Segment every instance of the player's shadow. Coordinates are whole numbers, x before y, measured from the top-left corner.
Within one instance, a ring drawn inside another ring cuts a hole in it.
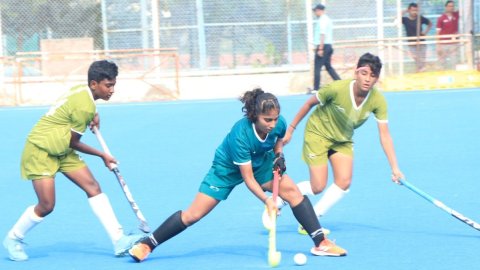
[[[328,227],[329,230],[337,235],[343,231],[353,231],[361,233],[370,232],[380,231],[387,232],[392,232],[405,234],[422,235],[426,235],[446,237],[457,238],[479,238],[480,235],[468,234],[451,233],[446,229],[443,231],[436,231],[428,230],[427,226],[423,229],[414,230],[410,229],[406,229],[402,226],[396,227],[384,227],[376,225],[359,223],[337,222],[329,222]],[[297,228],[298,224],[293,224],[289,225],[285,224],[283,225],[277,226],[277,234],[285,234],[298,233]],[[261,227],[258,234],[268,236],[269,231]],[[472,230],[467,227],[464,228],[467,230]]]
[[[94,255],[95,256],[109,257],[116,258],[113,254],[113,249],[98,246],[95,242],[83,242],[79,243],[75,242],[60,242],[49,245],[45,245],[37,244],[33,247],[28,245],[26,247],[26,251],[30,259],[34,259],[50,257],[53,258],[57,257],[90,256]]]
[[[436,227],[436,231],[428,230],[428,225],[421,229],[407,229],[403,226],[391,227],[381,226],[369,224],[358,223],[338,222],[329,223],[329,228],[331,231],[336,233],[344,231],[355,231],[360,233],[380,231],[388,232],[401,233],[407,235],[407,234],[420,235],[425,236],[423,235],[439,236],[443,237],[460,238],[479,238],[480,235],[468,234],[450,233],[447,228],[443,231],[439,231],[438,226]],[[467,227],[465,227],[466,230],[471,230]]]
[[[256,258],[259,260],[264,260],[266,252],[265,246],[259,245],[248,245],[224,246],[218,245],[220,246],[209,247],[198,249],[193,250],[182,254],[168,255],[162,255],[160,251],[157,255],[153,254],[149,256],[148,260],[176,259],[188,258],[197,257],[206,257],[219,258],[236,256],[243,257]]]

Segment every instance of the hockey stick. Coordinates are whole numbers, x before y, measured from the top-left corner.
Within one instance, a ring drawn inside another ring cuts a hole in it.
[[[480,224],[479,224],[472,220],[466,217],[460,213],[450,208],[440,201],[434,198],[428,194],[419,189],[407,181],[405,180],[399,180],[401,181],[399,182],[412,191],[425,199],[433,204],[451,215],[457,219],[479,231],[480,231]]]
[[[269,239],[268,260],[269,264],[272,268],[278,266],[281,260],[281,252],[278,252],[276,248],[276,222],[277,214],[274,210],[270,215],[272,225],[269,234]],[[280,175],[278,171],[274,169],[274,173],[272,192],[273,196],[272,197],[275,204],[278,196],[279,188]]]
[[[150,229],[145,218],[140,210],[133,197],[126,183],[119,170],[117,165],[112,163],[111,165],[111,169],[114,173],[131,207],[137,218],[140,222],[139,229],[146,233],[150,232]],[[103,137],[97,127],[93,127],[93,131],[97,138],[105,153],[112,155]]]

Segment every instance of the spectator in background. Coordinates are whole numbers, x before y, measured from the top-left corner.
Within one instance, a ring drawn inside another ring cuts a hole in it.
[[[419,15],[418,10],[418,5],[415,3],[410,3],[407,10],[402,13],[408,13],[408,16],[402,16],[402,23],[405,28],[407,37],[418,37],[415,39],[409,40],[409,49],[412,57],[415,61],[416,65],[416,71],[420,72],[425,70],[426,50],[426,44],[420,44],[419,42],[425,41],[425,39],[420,39],[421,36],[426,36],[432,26],[432,24],[429,19],[428,19],[423,16]],[[427,25],[426,29],[423,32],[423,25]]]
[[[455,10],[455,6],[454,1],[448,0],[445,5],[445,12],[438,18],[436,26],[437,30],[437,35],[451,35],[458,34],[459,28],[459,12]],[[439,37],[438,40],[443,42],[437,44],[437,52],[440,65],[445,68],[450,69],[454,68],[457,63],[458,59],[458,45],[455,41],[456,38],[452,37]]]
[[[314,33],[315,56],[314,61],[314,83],[313,92],[318,91],[320,87],[321,71],[322,67],[325,66],[328,73],[329,73],[333,80],[340,80],[339,76],[333,68],[331,64],[331,58],[333,54],[333,49],[332,45],[333,41],[333,24],[331,20],[325,13],[325,6],[321,4],[317,4],[313,9],[318,19],[315,26]]]

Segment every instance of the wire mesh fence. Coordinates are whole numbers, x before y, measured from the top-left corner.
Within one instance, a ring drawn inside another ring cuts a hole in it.
[[[43,57],[54,50],[62,54],[77,54],[83,51],[143,50],[142,64],[136,65],[137,71],[151,74],[151,70],[166,73],[174,71],[177,65],[151,66],[159,63],[149,51],[175,47],[178,53],[178,66],[184,76],[198,72],[220,73],[224,71],[247,72],[268,72],[273,69],[289,72],[308,72],[311,66],[312,26],[317,21],[311,7],[318,2],[310,0],[250,0],[230,1],[208,0],[25,0],[20,3],[16,0],[1,0],[0,5],[0,56],[3,60],[0,64],[0,73],[6,82],[25,80],[14,76],[49,76],[52,69],[74,72],[69,66],[59,61],[53,66],[53,59],[43,61],[31,60],[29,65],[19,66],[15,58],[21,57],[24,64],[30,55],[21,55],[26,52],[39,52]],[[385,75],[390,75],[417,72],[408,42],[404,41],[405,33],[399,17],[410,1],[402,0],[323,0],[327,14],[334,22],[334,47],[333,64],[339,71],[347,74],[360,55],[367,51],[380,55],[386,65]],[[471,34],[480,32],[479,20],[472,19],[480,13],[480,1],[464,0],[455,1],[456,9],[460,10],[460,36],[456,37],[450,47],[457,56],[449,66],[441,64],[444,57],[438,53],[439,44],[433,36],[436,32],[435,25],[438,18],[444,11],[445,0],[418,0],[421,14],[431,20],[433,26],[425,43],[427,71],[452,70],[466,66],[473,67],[480,65],[478,37],[472,38]],[[88,41],[87,43],[64,43],[70,39]],[[46,46],[50,40],[58,46]],[[125,72],[133,72],[131,68]]]
[[[172,47],[178,48],[183,69],[208,69],[308,64],[308,24],[315,23],[315,17],[309,17],[312,1],[300,0],[261,1],[255,0],[229,1],[205,0],[24,0],[20,6],[16,0],[3,0],[0,6],[1,13],[4,55],[13,55],[18,52],[31,51],[40,51],[41,40],[91,37],[93,48],[103,50]],[[360,2],[352,0],[326,1],[328,15],[334,20],[334,41],[358,39],[391,38],[404,36],[402,27],[396,19],[399,14],[399,9],[404,10],[408,3],[403,1],[386,0],[382,1],[370,0]],[[431,20],[434,26],[438,17],[444,10],[444,0],[424,0],[419,2],[422,14]],[[429,35],[435,35],[435,27],[431,28]],[[432,52],[436,49],[434,44],[427,48]],[[476,0],[474,8],[478,10],[480,5]]]

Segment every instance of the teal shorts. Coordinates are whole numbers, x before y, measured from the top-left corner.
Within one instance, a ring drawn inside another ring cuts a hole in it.
[[[226,200],[234,188],[238,185],[243,182],[238,166],[235,170],[214,164],[209,171],[203,180],[198,191],[220,201]],[[273,179],[273,159],[270,161],[264,162],[262,166],[254,169],[254,176],[257,182],[261,185],[265,184]]]

